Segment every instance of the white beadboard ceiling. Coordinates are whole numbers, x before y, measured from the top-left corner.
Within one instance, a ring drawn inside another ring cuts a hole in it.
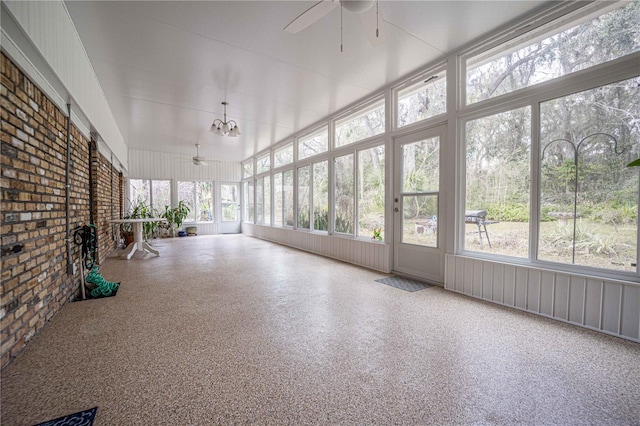
[[[319,21],[297,34],[286,33],[282,29],[294,18],[313,5],[313,1],[72,1],[65,2],[128,148],[184,155],[195,155],[195,143],[201,143],[200,155],[214,159],[240,161],[298,132],[337,111],[504,24],[542,6],[543,1],[380,1],[379,9],[385,19],[387,41],[373,48],[365,36],[358,15],[344,11],[344,53],[340,52],[340,8],[335,9]],[[213,119],[222,117],[222,101],[229,102],[226,118],[238,121],[242,134],[239,138],[216,136],[208,132]]]

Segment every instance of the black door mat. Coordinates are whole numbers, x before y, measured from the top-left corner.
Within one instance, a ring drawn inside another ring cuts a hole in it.
[[[422,290],[433,286],[427,283],[407,278],[396,276],[393,276],[385,278],[375,280],[375,281],[397,288],[407,291],[412,292]]]
[[[93,425],[96,414],[98,407],[94,407],[94,408],[80,412],[61,417],[56,419],[41,423],[40,423],[35,426],[67,426],[71,425],[76,426],[89,426]]]

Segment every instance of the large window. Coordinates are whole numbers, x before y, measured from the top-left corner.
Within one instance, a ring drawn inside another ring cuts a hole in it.
[[[376,147],[358,151],[358,192],[357,196],[358,204],[358,228],[357,235],[363,237],[373,238],[375,232],[384,240],[385,204],[385,149],[384,144]]]
[[[467,122],[465,127],[466,149],[466,188],[464,246],[466,250],[489,252],[518,257],[528,257],[529,240],[531,123],[531,107],[525,107],[492,115]]]
[[[150,206],[153,210],[153,215],[160,215],[164,210],[165,206],[171,204],[171,186],[169,180],[129,179],[129,193],[131,205],[134,206],[144,203],[146,206]]]
[[[497,96],[594,66],[640,50],[640,1],[611,3],[616,9],[566,29],[560,26],[571,17],[536,31],[529,32],[522,38],[470,58],[467,62],[466,99],[468,104]]]
[[[633,271],[637,256],[638,192],[638,169],[628,169],[625,165],[640,155],[640,77],[628,80],[544,102],[540,105],[540,165],[541,169],[540,228],[538,248],[538,259],[555,262],[622,270]]]
[[[334,230],[339,233],[354,234],[354,176],[354,154],[348,154],[334,159],[334,190],[335,208]]]
[[[287,170],[273,175],[274,209],[273,207],[274,221],[274,226],[294,226],[294,191],[293,170]]]
[[[283,173],[283,197],[284,225],[289,226],[294,226],[294,187],[293,170],[288,170]]]
[[[270,154],[268,153],[256,158],[256,174],[260,174],[266,172],[270,170]]]
[[[321,130],[299,139],[298,144],[298,160],[300,160],[328,151],[328,129],[325,125]]]
[[[254,165],[253,160],[249,160],[251,161],[244,162],[242,166],[243,168],[243,177],[245,178],[250,177],[254,175]]]
[[[384,98],[382,100],[360,110],[356,113],[339,120],[335,123],[335,147],[341,147],[385,132],[385,107]]]
[[[244,181],[242,187],[243,185],[243,210],[245,213],[244,220],[245,222],[254,223],[255,219],[255,214],[254,191],[254,185],[253,181]]]
[[[284,215],[283,206],[283,186],[282,171],[273,175],[273,191],[274,195],[273,208],[273,218],[274,226],[283,226],[283,219]]]
[[[442,114],[446,113],[446,91],[447,87],[446,82],[446,72],[429,74],[419,80],[420,81],[398,90],[397,111],[397,128],[421,121]]]
[[[329,196],[328,183],[329,172],[328,171],[328,161],[317,162],[313,164],[313,201],[312,205],[313,211],[313,229],[320,231],[328,231],[328,222],[329,204],[328,200]]]
[[[274,151],[274,162],[273,167],[276,168],[290,164],[293,162],[293,143],[289,143],[279,148]]]
[[[255,184],[256,190],[256,224],[264,224],[264,177],[262,177],[257,179]]]
[[[209,222],[213,221],[213,182],[208,181],[204,182],[184,181],[178,181],[178,201],[182,201],[189,206],[190,210],[189,214],[185,220],[187,222]]]
[[[297,187],[298,203],[298,215],[297,228],[310,229],[310,165],[297,168],[297,175],[298,183]]]
[[[265,176],[263,185],[264,189],[264,197],[263,201],[264,205],[264,225],[271,225],[271,219],[272,215],[271,210],[271,180],[270,176]]]
[[[191,181],[180,181],[177,183],[178,193],[178,201],[183,201],[190,209],[189,213],[185,219],[185,222],[195,222],[195,182]]]

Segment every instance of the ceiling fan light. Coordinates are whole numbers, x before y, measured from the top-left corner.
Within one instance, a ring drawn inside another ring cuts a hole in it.
[[[374,0],[342,0],[341,3],[344,8],[351,12],[358,13],[364,12],[370,8],[374,4]]]
[[[229,135],[231,137],[237,137],[239,133],[238,126],[235,126],[230,130]]]

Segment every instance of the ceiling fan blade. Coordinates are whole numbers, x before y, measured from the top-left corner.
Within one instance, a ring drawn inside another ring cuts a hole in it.
[[[332,10],[339,5],[339,0],[322,0],[304,12],[288,24],[284,29],[284,31],[294,34],[300,32],[326,15]]]
[[[375,47],[386,42],[386,28],[382,13],[377,7],[377,3],[359,15],[366,35],[371,45]],[[378,30],[377,35],[376,30]]]

